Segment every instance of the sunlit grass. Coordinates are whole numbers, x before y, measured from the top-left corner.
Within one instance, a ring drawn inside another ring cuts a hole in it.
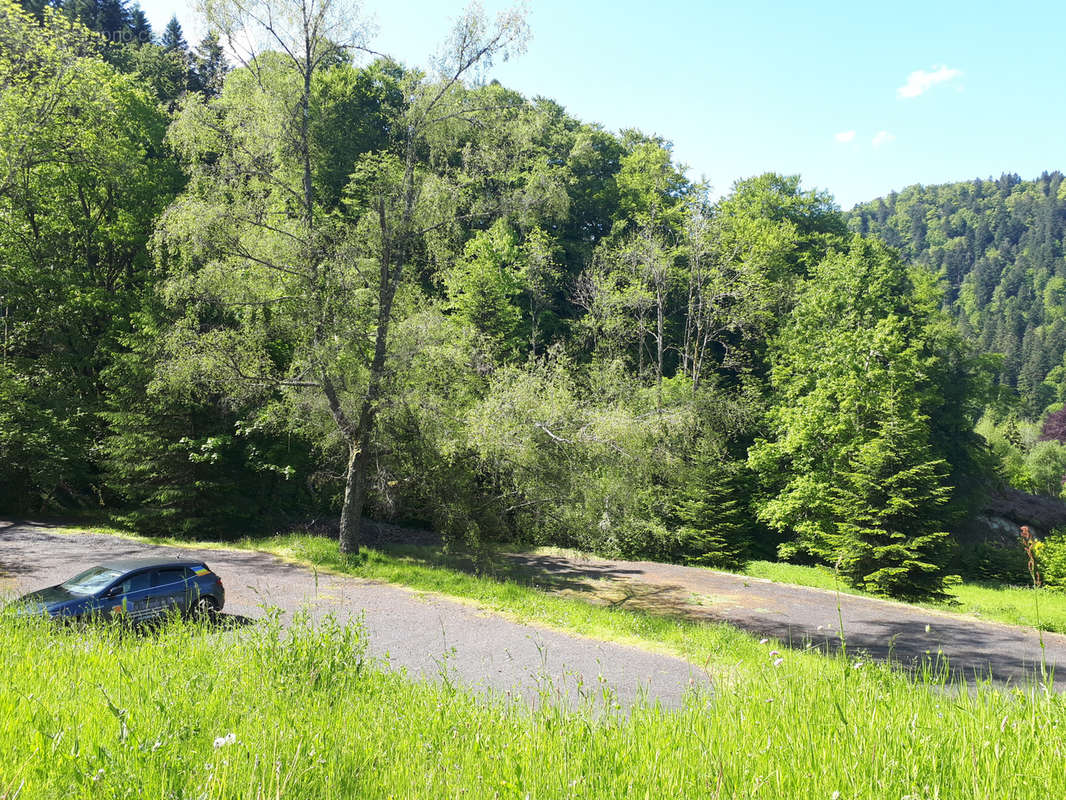
[[[1066,633],[1066,592],[1046,589],[1035,590],[1031,587],[1005,586],[967,582],[949,588],[952,599],[945,602],[919,603],[921,607],[969,615],[985,620],[1036,628],[1038,624],[1034,594],[1039,594],[1039,628],[1048,631]],[[843,585],[829,569],[763,561],[749,563],[743,574],[779,582],[830,590],[839,589],[843,592],[862,595],[862,593]]]
[[[677,713],[639,706],[629,713],[603,712],[598,698],[572,711],[549,704],[534,710],[438,684],[414,683],[365,661],[363,638],[350,627],[294,625],[286,630],[269,622],[231,634],[177,622],[137,635],[107,627],[78,629],[17,618],[0,614],[0,743],[0,796],[25,800],[61,798],[565,798],[756,797],[783,798],[1044,798],[1066,796],[1065,700],[1042,689],[947,691],[932,677],[917,686],[887,666],[786,652],[777,666],[770,644],[761,647],[743,682],[722,681]]]

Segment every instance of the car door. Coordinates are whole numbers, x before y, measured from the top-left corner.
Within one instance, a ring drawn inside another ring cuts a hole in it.
[[[182,567],[165,567],[153,571],[150,605],[150,612],[153,616],[166,614],[176,609],[180,612],[186,611],[188,603],[188,590],[186,576],[186,569]]]
[[[141,571],[126,576],[112,588],[105,597],[104,601],[103,610],[108,616],[117,617],[121,615],[135,621],[145,618],[149,613],[149,599],[151,592],[151,573],[147,571]]]

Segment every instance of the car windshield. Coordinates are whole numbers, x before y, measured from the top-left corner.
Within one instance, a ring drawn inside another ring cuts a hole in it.
[[[60,585],[72,594],[84,595],[93,594],[106,586],[121,574],[119,571],[97,566],[89,569]]]

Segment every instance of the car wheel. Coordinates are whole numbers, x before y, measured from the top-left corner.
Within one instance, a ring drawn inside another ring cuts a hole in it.
[[[201,596],[196,602],[193,611],[193,616],[199,619],[206,620],[213,620],[218,616],[219,610],[219,606],[217,602],[213,597],[207,596]]]

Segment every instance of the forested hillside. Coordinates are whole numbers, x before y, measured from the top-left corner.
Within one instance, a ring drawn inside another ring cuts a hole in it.
[[[928,266],[941,277],[946,288],[944,301],[962,332],[984,352],[1003,354],[996,376],[1001,386],[1016,390],[1025,416],[1036,418],[1051,404],[1066,401],[1066,250],[1066,185],[1060,172],[1051,172],[1027,182],[1014,175],[935,186],[913,186],[857,207],[848,216],[852,231],[874,235],[900,250],[905,259]]]
[[[433,527],[454,541],[524,540],[722,566],[774,553],[833,564],[855,585],[903,596],[940,592],[951,549],[950,532],[998,477],[987,447],[974,430],[989,397],[992,373],[942,308],[967,308],[967,324],[983,336],[999,301],[1028,326],[1016,289],[969,289],[962,244],[993,264],[998,286],[1056,235],[1032,233],[1055,179],[1028,190],[981,188],[1006,218],[983,234],[975,211],[948,226],[931,206],[896,203],[852,218],[860,233],[899,231],[904,257],[875,238],[855,235],[830,195],[805,189],[797,177],[767,174],[740,181],[717,202],[685,177],[663,138],[584,123],[547,98],[530,98],[477,78],[481,62],[521,52],[527,29],[518,11],[488,21],[472,9],[461,17],[431,75],[382,57],[357,62],[366,43],[322,8],[313,25],[263,28],[268,45],[237,54],[228,75],[218,42],[257,25],[234,4],[210,20],[215,32],[191,53],[175,20],[158,39],[122,2],[25,12],[0,0],[0,304],[4,325],[0,371],[0,504],[7,512],[99,508],[147,531],[222,537],[309,517],[339,518],[342,550],[358,550],[362,515]],[[1045,336],[1057,272],[1044,279],[1025,274],[1043,303],[1032,336]],[[923,260],[951,275],[946,298]]]

